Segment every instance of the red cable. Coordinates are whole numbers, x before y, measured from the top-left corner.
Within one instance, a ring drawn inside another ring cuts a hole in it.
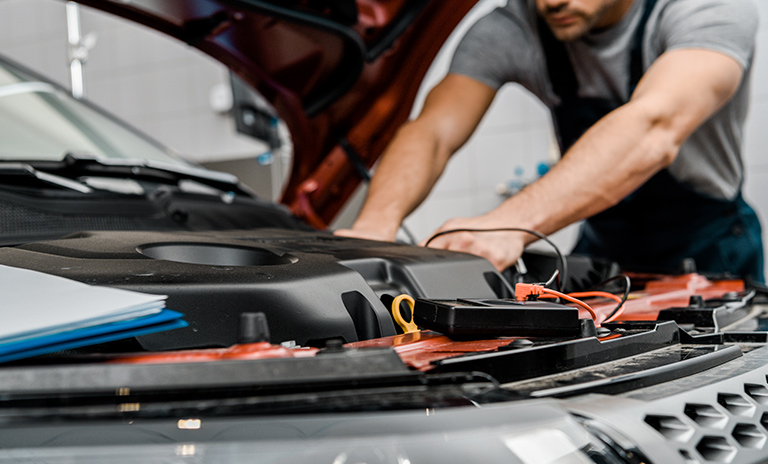
[[[603,321],[602,322],[602,323],[606,323],[615,321],[618,317],[622,315],[624,311],[624,305],[622,304],[613,316],[610,317]]]
[[[553,295],[578,305],[582,307],[588,311],[592,317],[593,321],[597,322],[597,316],[593,309],[587,304],[577,299],[565,294],[546,288],[541,285],[521,283],[515,284],[515,297],[517,301],[525,301],[531,296],[543,296],[544,293]]]
[[[566,294],[555,291],[547,288],[543,288],[542,291],[545,293],[551,294],[559,297],[567,301],[569,301],[582,307],[588,311],[595,322],[597,321],[597,316],[594,310],[587,304],[581,301]]]
[[[622,304],[622,299],[616,295],[606,292],[595,291],[591,292],[581,292],[569,293],[568,295],[575,298],[602,297],[610,299],[618,303]],[[624,306],[623,304],[618,308],[617,312],[610,317],[602,321],[601,324],[614,321],[624,313]],[[557,298],[557,296],[553,294],[543,294],[538,297],[541,298]]]
[[[577,298],[600,297],[611,299],[617,303],[621,303],[621,298],[611,293],[599,291],[592,291],[588,292],[580,292],[570,293],[567,295]]]
[[[613,294],[605,292],[576,292],[574,293],[568,293],[569,296],[576,298],[580,298],[601,297],[605,298],[610,299],[618,303],[621,303],[621,298]],[[554,295],[540,295],[539,298],[558,298]]]

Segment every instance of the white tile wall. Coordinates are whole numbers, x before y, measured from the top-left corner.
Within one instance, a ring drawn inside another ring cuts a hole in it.
[[[82,8],[83,33],[96,32],[98,40],[86,68],[87,90],[90,99],[104,106],[161,141],[196,159],[206,161],[254,156],[264,150],[264,146],[245,137],[235,134],[231,120],[210,110],[208,102],[209,91],[215,85],[227,82],[227,73],[222,67],[197,51],[155,32]],[[496,193],[497,184],[512,180],[534,178],[538,163],[553,160],[553,146],[548,114],[538,101],[517,87],[511,85],[503,88],[477,132],[453,159],[430,197],[406,222],[419,238],[423,238],[449,218],[480,214],[498,205],[504,199]],[[68,83],[64,2],[57,0],[0,0],[0,52],[64,84]],[[764,221],[768,219],[768,131],[768,1],[758,0],[763,20],[753,81],[753,104],[746,131],[745,161],[747,166],[745,195],[756,206]],[[420,93],[422,100],[427,91],[445,73],[451,51],[461,33],[471,22],[471,17],[457,32],[438,58]],[[471,15],[476,18],[505,0],[484,0]],[[555,236],[559,243],[567,249],[576,237],[572,228]]]
[[[202,162],[256,156],[266,149],[265,145],[236,133],[230,116],[215,114],[209,107],[209,92],[217,84],[228,83],[228,73],[221,65],[193,48],[159,33],[82,6],[81,11],[82,34],[94,33],[98,39],[85,67],[86,94],[87,98],[188,157]],[[67,59],[65,2],[58,0],[0,0],[0,52],[68,86],[69,79]]]
[[[66,47],[66,27],[63,2],[52,3],[48,0],[1,0],[0,5],[0,51],[3,55],[47,76],[57,82],[63,84],[68,83]]]

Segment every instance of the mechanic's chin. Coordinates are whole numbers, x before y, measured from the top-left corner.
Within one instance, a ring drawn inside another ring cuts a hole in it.
[[[572,42],[577,40],[584,36],[589,30],[589,26],[584,20],[577,16],[561,17],[545,17],[545,20],[556,39],[563,42]]]

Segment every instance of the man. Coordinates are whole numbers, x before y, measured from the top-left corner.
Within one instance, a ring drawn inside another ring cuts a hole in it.
[[[405,124],[388,147],[374,177],[366,203],[352,228],[338,234],[393,241],[399,223],[423,201],[453,154],[469,138],[504,82],[518,82],[550,107],[564,157],[549,173],[486,215],[451,220],[437,230],[523,228],[549,234],[573,222],[587,218],[575,251],[613,260],[627,268],[677,271],[684,258],[694,258],[700,271],[729,272],[762,280],[763,258],[759,224],[753,210],[740,197],[743,170],[740,152],[757,23],[757,9],[752,0],[510,0],[507,6],[498,9],[476,23],[458,47],[449,74],[431,91],[418,118]],[[534,237],[526,232],[453,232],[434,239],[429,246],[483,255],[499,270],[511,266]]]

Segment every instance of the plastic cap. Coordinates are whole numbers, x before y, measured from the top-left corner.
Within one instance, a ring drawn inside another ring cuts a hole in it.
[[[270,335],[266,315],[261,312],[256,313],[242,313],[240,318],[239,339],[239,343],[245,343],[270,342]]]

